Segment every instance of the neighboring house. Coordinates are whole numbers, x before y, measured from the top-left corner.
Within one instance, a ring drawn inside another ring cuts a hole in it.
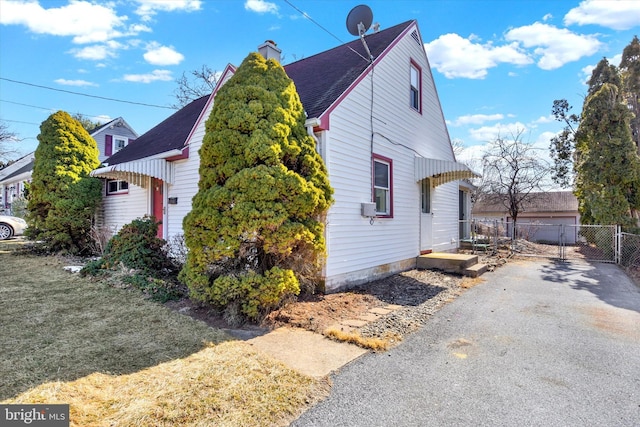
[[[10,212],[13,201],[21,197],[24,193],[25,185],[30,182],[33,168],[34,151],[21,158],[9,166],[0,171],[0,211]],[[116,153],[138,137],[138,135],[133,129],[121,116],[98,127],[89,133],[96,140],[99,151],[99,159],[101,162]]]
[[[139,135],[135,131],[122,117],[118,117],[98,127],[89,133],[96,141],[99,152],[99,160],[102,162],[128,145],[135,140]]]
[[[532,193],[528,201],[524,203],[517,219],[518,228],[523,228],[525,232],[531,234],[530,239],[534,241],[557,242],[560,229],[562,225],[571,227],[565,233],[566,243],[572,244],[576,243],[577,227],[580,223],[580,215],[578,211],[578,200],[571,190],[550,192]],[[504,205],[498,201],[489,199],[481,200],[474,204],[472,211],[473,218],[480,220],[498,220],[505,230],[509,230],[513,221]]]
[[[34,153],[29,153],[8,166],[0,170],[0,213],[10,214],[12,204],[15,200],[20,198],[24,193],[26,183],[30,181],[31,177],[31,172],[33,168]]]
[[[328,256],[324,272],[326,291],[333,291],[415,267],[417,255],[434,251],[456,251],[459,239],[459,218],[468,217],[469,191],[459,180],[477,176],[465,166],[456,162],[427,57],[416,21],[408,21],[385,30],[364,36],[374,60],[370,62],[360,39],[284,66],[285,70],[295,83],[308,119],[306,123],[308,131],[317,140],[317,148],[326,163],[335,201],[327,214],[326,235]],[[127,189],[104,197],[104,225],[115,228],[146,214],[154,214],[162,223],[159,234],[168,239],[183,233],[182,222],[198,189],[199,150],[205,131],[204,127],[219,88],[234,74],[235,67],[228,65],[212,94],[194,101],[140,137],[135,143],[106,160],[107,166],[93,171],[91,175],[128,183]],[[280,50],[271,42],[266,42],[257,49],[266,57],[279,59]]]

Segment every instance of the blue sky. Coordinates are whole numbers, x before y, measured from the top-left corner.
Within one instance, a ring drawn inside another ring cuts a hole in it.
[[[115,0],[111,1],[25,0],[0,0],[0,117],[21,141],[11,145],[22,155],[36,149],[40,123],[57,110],[83,114],[93,119],[103,121],[121,116],[141,135],[174,112],[166,107],[175,104],[176,78],[206,65],[221,72],[228,63],[237,65],[264,40],[273,39],[283,51],[284,65],[352,40],[344,24],[351,8],[364,2],[336,0]],[[567,98],[579,114],[591,70],[603,56],[618,66],[622,50],[640,31],[640,1],[629,0],[565,1],[465,0],[385,1],[367,1],[381,30],[414,18],[418,21],[452,139],[461,141],[466,150],[458,157],[465,160],[479,156],[487,142],[522,130],[524,139],[546,150],[550,138],[563,127],[549,117],[554,98]],[[111,101],[95,97],[110,98],[128,102]],[[79,92],[89,97],[61,91]]]

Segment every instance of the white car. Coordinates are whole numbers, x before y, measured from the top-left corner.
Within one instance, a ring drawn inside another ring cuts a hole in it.
[[[10,216],[0,215],[0,240],[5,240],[10,238],[16,236],[22,235],[24,231],[27,227],[27,222],[23,219],[18,217]]]

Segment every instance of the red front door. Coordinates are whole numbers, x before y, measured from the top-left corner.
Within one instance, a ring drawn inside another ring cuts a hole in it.
[[[163,190],[164,184],[162,180],[156,179],[154,177],[153,182],[152,207],[153,211],[153,215],[159,223],[157,236],[160,238],[163,238],[163,223],[164,203]]]

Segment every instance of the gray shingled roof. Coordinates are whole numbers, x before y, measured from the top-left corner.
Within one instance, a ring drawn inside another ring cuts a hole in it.
[[[210,95],[206,95],[188,104],[116,153],[105,161],[106,164],[112,165],[136,160],[177,149],[183,148],[187,138],[200,114],[204,108]]]
[[[523,212],[527,213],[578,212],[578,201],[575,195],[570,191],[557,191],[555,192],[533,193],[531,201],[523,204]],[[500,203],[490,199],[480,200],[475,203],[473,207],[473,214],[478,215],[491,212],[506,212],[505,207]]]
[[[2,181],[6,181],[21,174],[32,170],[34,165],[34,161],[32,159],[31,161],[7,176],[2,178]]]
[[[285,71],[294,82],[304,108],[309,118],[318,117],[330,107],[368,67],[367,55],[360,38],[340,46],[284,66]],[[210,94],[192,102],[175,113],[106,160],[105,163],[112,165],[136,160],[176,149],[182,149],[192,128],[206,104]],[[415,21],[408,21],[382,31],[365,36],[369,48],[374,58],[380,56],[403,31]]]

